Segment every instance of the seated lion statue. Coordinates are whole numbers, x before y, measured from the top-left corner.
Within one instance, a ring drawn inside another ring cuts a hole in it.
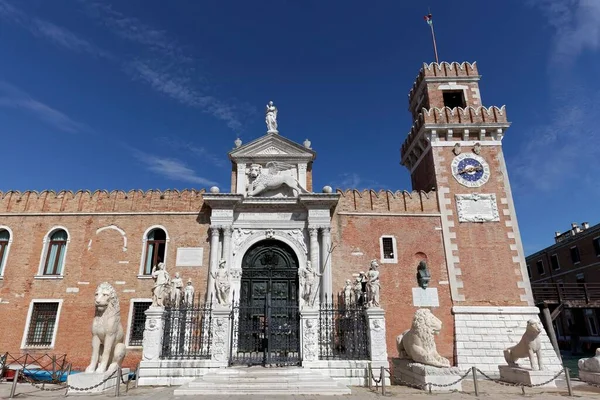
[[[508,348],[504,350],[504,357],[509,366],[517,367],[519,365],[516,363],[518,359],[528,357],[529,359],[532,370],[543,370],[541,343],[539,335],[543,330],[541,323],[534,319],[530,319],[527,323],[526,331],[525,332],[517,345]],[[534,361],[534,354],[537,355],[538,366],[535,366]]]
[[[590,372],[599,373],[600,371],[600,347],[596,351],[595,356],[590,358],[583,358],[578,360],[578,366],[579,370]]]
[[[442,323],[438,318],[433,315],[429,309],[418,309],[415,313],[412,324],[410,329],[397,336],[396,341],[398,352],[400,358],[412,360],[416,362],[436,367],[450,367],[450,361],[438,354],[433,336],[438,333],[442,327]]]
[[[92,354],[91,361],[85,372],[93,372],[102,373],[115,371],[121,364],[124,358],[125,354],[124,331],[121,324],[120,307],[116,291],[108,282],[104,282],[98,285],[95,294],[95,314],[92,325]]]

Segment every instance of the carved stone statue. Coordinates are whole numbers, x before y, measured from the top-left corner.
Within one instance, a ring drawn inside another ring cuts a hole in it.
[[[504,357],[509,366],[518,367],[517,361],[518,359],[528,357],[532,370],[543,370],[544,368],[542,360],[541,341],[539,336],[543,329],[541,323],[531,318],[527,323],[526,330],[518,344],[504,350]],[[537,355],[538,367],[534,363],[534,355]]]
[[[319,286],[318,277],[321,277],[322,275],[313,269],[311,261],[310,260],[306,262],[306,267],[301,270],[300,280],[302,287],[302,295],[304,300],[309,306],[313,306],[315,302],[317,295],[316,291],[317,291]]]
[[[380,303],[380,288],[379,273],[378,268],[379,266],[376,260],[372,260],[370,268],[366,275],[367,281],[367,306],[372,307],[379,307]]]
[[[344,300],[344,304],[347,306],[354,304],[354,288],[352,283],[350,279],[347,279],[345,283],[343,294]]]
[[[180,276],[179,272],[176,272],[174,277],[171,282],[171,289],[170,296],[171,300],[175,306],[179,306],[181,302],[182,298],[183,282],[182,278]]]
[[[246,196],[256,196],[265,191],[277,189],[283,185],[285,185],[292,189],[294,196],[296,196],[301,193],[308,193],[308,191],[302,187],[296,178],[291,175],[279,173],[281,172],[293,168],[293,166],[288,164],[274,161],[267,163],[268,172],[264,173],[262,172],[263,168],[260,164],[253,164],[247,169],[247,173],[249,182],[246,188]]]
[[[186,285],[184,295],[184,300],[185,304],[189,306],[193,305],[194,300],[195,290],[194,285],[193,287],[191,278],[189,278]]]
[[[226,261],[222,259],[219,263],[217,271],[211,273],[214,279],[215,289],[217,302],[221,305],[229,305],[229,297],[231,286],[230,277],[228,272],[226,268]]]
[[[426,262],[424,261],[420,261],[417,268],[417,280],[418,284],[421,288],[426,289],[428,286],[429,282],[431,278],[431,275]]]
[[[429,309],[418,309],[415,313],[412,324],[410,329],[397,336],[396,341],[399,358],[412,360],[416,362],[437,367],[450,367],[450,361],[438,354],[435,343],[434,335],[438,334],[442,327],[442,323],[438,318],[433,315]]]
[[[164,263],[160,262],[152,269],[152,277],[154,280],[154,285],[152,291],[152,307],[164,307],[164,301],[168,293],[169,289],[170,281],[170,277],[168,273],[164,268]]]
[[[120,307],[116,290],[108,282],[104,282],[97,286],[94,299],[95,301],[95,314],[92,325],[92,353],[90,365],[86,368],[85,372],[95,372],[102,373],[115,371],[121,364],[125,356],[124,330],[121,324]]]
[[[590,358],[583,358],[578,360],[578,367],[580,371],[585,371],[595,373],[600,373],[600,347],[596,351],[595,356]]]
[[[360,305],[362,304],[364,300],[363,295],[363,286],[362,277],[358,275],[355,280],[353,287],[354,296],[354,300],[356,304]]]
[[[274,106],[273,101],[269,101],[268,105],[266,107],[266,115],[265,120],[267,127],[268,131],[266,132],[271,133],[278,133],[278,129],[277,118],[278,111],[276,107]]]

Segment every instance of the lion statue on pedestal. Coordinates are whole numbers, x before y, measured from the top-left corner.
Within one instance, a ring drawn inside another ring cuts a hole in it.
[[[294,166],[279,162],[270,162],[266,164],[269,172],[265,174],[262,173],[262,166],[259,164],[253,164],[247,169],[247,173],[249,182],[246,188],[246,195],[250,197],[258,195],[265,191],[277,189],[283,185],[285,185],[292,189],[294,196],[296,196],[301,193],[308,193],[308,191],[303,188],[296,178],[290,175],[281,174],[280,171],[282,171],[293,168]]]
[[[413,318],[412,327],[408,330],[397,336],[396,341],[399,358],[412,360],[415,362],[436,367],[440,367],[445,368],[450,367],[450,361],[438,354],[433,336],[438,333],[442,327],[442,323],[438,318],[433,315],[429,309],[418,309]]]
[[[542,360],[541,343],[539,335],[543,330],[541,323],[531,318],[527,323],[526,331],[525,332],[517,345],[508,348],[504,350],[504,357],[509,366],[518,367],[517,359],[529,357],[530,364],[532,370],[544,370]],[[537,355],[538,365],[537,368],[534,363],[534,354]]]
[[[107,282],[100,283],[95,292],[95,314],[92,325],[92,354],[91,361],[85,372],[95,372],[100,373],[116,371],[119,366],[120,367],[125,355],[124,331],[121,324],[120,307],[116,290]]]

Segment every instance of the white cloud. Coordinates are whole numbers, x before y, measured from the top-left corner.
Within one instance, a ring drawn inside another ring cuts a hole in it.
[[[65,114],[29,96],[29,95],[13,85],[0,80],[0,107],[19,109],[28,112],[44,122],[64,132],[71,133],[77,133],[89,131],[87,126],[72,119]]]
[[[539,9],[544,16],[555,31],[554,40],[554,52],[553,57],[555,62],[570,64],[574,59],[587,50],[595,51],[600,49],[600,0],[530,0],[530,4]]]
[[[172,180],[188,182],[208,186],[216,185],[216,182],[206,178],[197,175],[195,171],[186,166],[182,161],[176,159],[161,157],[133,149],[133,153],[134,157],[144,164],[147,169],[152,172]]]
[[[338,188],[343,190],[350,189],[355,189],[360,190],[369,189],[378,190],[383,188],[383,185],[373,180],[367,179],[362,178],[358,173],[353,172],[351,173],[344,173],[339,175],[338,179],[331,184],[336,189]]]
[[[174,138],[166,137],[159,137],[155,139],[160,145],[164,145],[178,151],[185,151],[189,152],[202,159],[216,166],[221,167],[226,165],[224,161],[226,158],[224,154],[223,157],[218,157],[203,147],[197,146],[189,142],[185,142]]]

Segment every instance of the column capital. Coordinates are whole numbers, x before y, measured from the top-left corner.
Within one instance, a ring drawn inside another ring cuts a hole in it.
[[[222,228],[220,225],[211,225],[210,227],[210,231],[212,236],[217,236],[219,235]]]
[[[315,226],[309,226],[308,228],[309,234],[312,238],[314,236],[315,238],[318,234],[318,231],[319,227]]]
[[[330,234],[331,230],[331,226],[320,226],[319,228],[323,234]]]
[[[222,227],[225,236],[231,236],[233,232],[233,227],[230,225],[229,225]]]

